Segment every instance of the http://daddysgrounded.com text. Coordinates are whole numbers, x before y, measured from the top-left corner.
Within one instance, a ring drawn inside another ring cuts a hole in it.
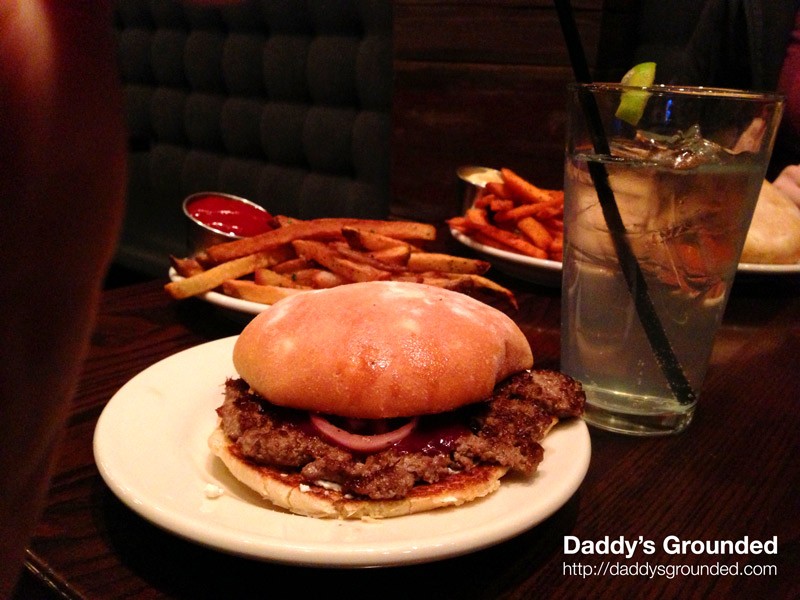
[[[662,540],[652,540],[640,536],[633,538],[603,536],[598,539],[589,540],[567,535],[563,540],[563,550],[565,558],[562,564],[562,575],[570,577],[640,577],[650,579],[701,576],[778,576],[777,566],[769,557],[778,558],[778,536],[763,540],[746,537],[733,540],[686,540],[674,535],[667,536]],[[683,561],[680,557],[707,557],[707,562]],[[754,562],[757,556],[768,560]]]

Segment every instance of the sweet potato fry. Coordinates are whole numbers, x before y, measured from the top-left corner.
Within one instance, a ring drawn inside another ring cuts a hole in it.
[[[501,182],[491,181],[487,182],[484,188],[487,194],[492,194],[498,198],[511,199],[511,195],[508,190],[505,184]]]
[[[201,294],[220,286],[225,280],[236,279],[254,272],[258,268],[271,266],[276,258],[268,252],[245,256],[222,264],[187,278],[171,282],[165,285],[165,290],[175,299],[183,299]]]
[[[484,209],[471,208],[467,210],[465,214],[467,222],[471,225],[480,226],[489,225],[487,213]]]
[[[496,197],[490,201],[489,205],[489,209],[495,212],[502,211],[507,211],[513,209],[515,205],[513,200],[509,199],[502,199]]]
[[[498,224],[517,221],[530,216],[534,216],[540,219],[549,219],[563,214],[563,200],[556,199],[528,204],[521,204],[509,210],[501,211],[497,212],[493,217]]]
[[[480,231],[476,230],[469,233],[469,237],[475,241],[486,246],[490,246],[502,250],[510,252],[518,252],[512,247],[496,239],[487,236]]]
[[[469,230],[471,224],[465,216],[459,216],[457,217],[453,217],[447,220],[448,226],[459,231],[464,232]]]
[[[479,226],[478,230],[486,236],[502,243],[520,253],[535,258],[547,258],[546,252],[524,239],[519,235],[509,231],[490,225]]]
[[[517,227],[524,236],[539,248],[545,251],[549,250],[551,244],[553,240],[553,236],[542,223],[531,217],[527,217],[522,219],[517,223]]]
[[[527,203],[533,203],[552,200],[558,192],[551,190],[545,190],[538,187],[520,176],[515,172],[507,168],[501,168],[501,174],[504,181],[504,185],[509,194],[520,202]]]
[[[479,209],[487,209],[489,206],[492,200],[496,199],[495,195],[484,190],[477,191],[477,193],[473,201],[472,207]]]

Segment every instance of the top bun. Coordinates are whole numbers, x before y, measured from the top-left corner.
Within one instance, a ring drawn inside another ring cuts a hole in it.
[[[250,387],[273,404],[353,418],[376,419],[444,412],[491,396],[495,384],[512,374],[532,367],[532,351],[523,333],[510,318],[498,310],[464,294],[422,284],[393,282],[364,282],[294,295],[283,299],[254,318],[243,330],[233,349],[234,367]]]
[[[779,264],[792,264],[800,262],[800,208],[769,182],[764,180],[742,253],[741,262],[746,263]]]

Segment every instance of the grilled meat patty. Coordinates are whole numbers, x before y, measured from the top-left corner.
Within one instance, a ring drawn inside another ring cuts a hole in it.
[[[539,442],[559,419],[582,415],[585,397],[580,384],[562,373],[546,370],[534,370],[517,374],[498,384],[492,397],[446,414],[422,416],[410,437],[387,449],[373,454],[360,455],[327,441],[310,422],[308,413],[274,405],[252,391],[243,379],[230,379],[226,382],[225,401],[217,410],[223,430],[242,456],[254,463],[275,466],[299,473],[309,485],[322,481],[338,485],[343,493],[379,500],[403,498],[414,485],[439,481],[452,473],[487,463],[505,466],[511,470],[527,474],[533,473],[543,458],[543,450]],[[363,425],[350,421],[345,427]]]

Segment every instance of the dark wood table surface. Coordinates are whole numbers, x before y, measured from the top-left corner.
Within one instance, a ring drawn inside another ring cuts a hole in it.
[[[43,517],[28,551],[27,570],[17,598],[259,598],[263,597],[450,598],[641,598],[708,597],[781,598],[800,597],[800,519],[798,441],[800,429],[800,280],[784,279],[737,283],[727,310],[695,420],[683,435],[657,438],[634,438],[591,430],[592,457],[587,476],[574,496],[550,518],[507,542],[465,556],[414,566],[352,570],[294,567],[234,557],[188,542],[150,524],[119,501],[101,479],[92,456],[92,438],[95,424],[106,403],[125,382],[150,365],[188,347],[237,333],[243,324],[198,299],[175,303],[162,292],[162,280],[107,290]],[[560,307],[558,290],[507,280],[517,293],[521,309],[510,312],[531,340],[539,366],[558,368]],[[683,541],[777,540],[776,554],[670,554],[662,545],[672,535]],[[565,535],[585,542],[652,541],[653,553],[567,553]],[[719,568],[738,569],[738,575],[719,574]],[[662,569],[656,575],[638,574],[646,569]]]

